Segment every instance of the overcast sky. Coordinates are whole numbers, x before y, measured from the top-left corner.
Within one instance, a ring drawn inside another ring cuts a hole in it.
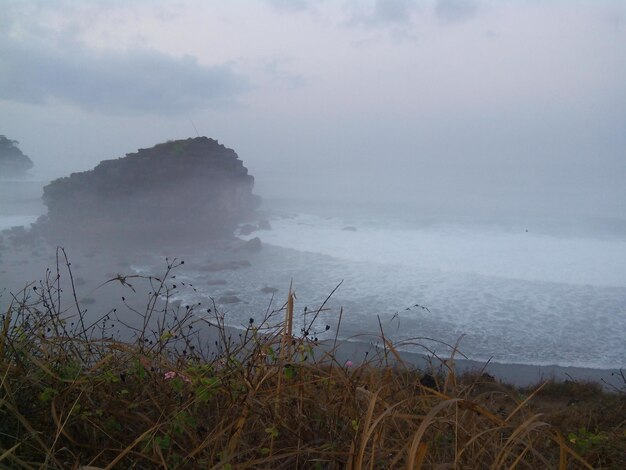
[[[257,192],[269,196],[299,193],[369,198],[441,199],[450,196],[450,201],[509,201],[512,208],[523,200],[532,200],[532,207],[569,208],[626,216],[626,23],[626,1],[339,0],[141,1],[0,0],[0,133],[20,141],[20,148],[33,159],[40,175],[58,176],[94,167],[101,159],[115,158],[165,140],[195,136],[196,130],[236,150],[257,180]]]

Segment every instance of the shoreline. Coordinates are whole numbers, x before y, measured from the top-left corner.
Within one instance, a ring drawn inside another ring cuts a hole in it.
[[[132,282],[134,293],[115,282],[105,283],[118,273],[127,274],[131,269],[131,265],[143,255],[139,252],[127,254],[122,252],[112,253],[106,250],[92,250],[82,247],[75,247],[67,252],[71,262],[74,279],[80,281],[76,288],[80,301],[85,301],[82,306],[99,315],[114,308],[124,309],[120,301],[122,295],[128,295],[127,301],[141,312],[150,291],[150,284],[146,282]],[[625,388],[619,368],[602,369],[572,366],[538,365],[481,361],[456,357],[454,361],[457,373],[484,372],[505,383],[520,387],[536,385],[545,380],[568,381],[590,381],[598,383],[608,391]],[[1,253],[0,286],[5,289],[0,298],[0,308],[7,310],[10,290],[16,293],[18,287],[43,278],[47,267],[52,267],[56,261],[53,247],[43,243],[32,246],[5,246]],[[381,338],[372,333],[361,335],[373,340],[354,339],[356,335],[346,336],[340,333],[345,339],[338,339],[337,357],[343,361],[351,361],[356,365],[361,363],[365,358],[383,350]],[[441,361],[418,352],[398,350],[398,354],[407,365],[423,370],[436,370],[443,367]],[[333,341],[320,338],[320,348],[328,348]],[[389,365],[397,365],[397,360],[389,353]],[[227,327],[237,334],[242,331],[239,327]],[[68,271],[61,261],[62,274]],[[189,247],[179,247],[180,251],[187,252]],[[32,256],[35,251],[40,257]],[[68,297],[65,304],[71,304]],[[167,251],[176,251],[175,247]],[[149,273],[156,276],[161,273]]]
[[[573,381],[586,381],[598,383],[607,391],[614,391],[625,386],[620,374],[620,368],[601,369],[572,366],[546,365],[538,365],[514,363],[486,362],[476,360],[455,358],[453,362],[457,373],[487,373],[501,382],[519,387],[526,387],[536,385],[548,380],[553,380],[558,382]],[[374,343],[345,340],[338,340],[337,356],[344,361],[352,361],[357,365],[364,358],[367,351],[381,351],[383,347]],[[439,369],[446,369],[442,362],[447,360],[447,358],[436,359],[420,353],[397,350],[399,355],[407,366],[417,367],[422,370]],[[393,365],[399,361],[389,352],[389,363]]]

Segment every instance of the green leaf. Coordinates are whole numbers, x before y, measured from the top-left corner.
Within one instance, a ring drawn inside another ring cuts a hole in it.
[[[58,394],[58,390],[54,389],[55,388],[46,387],[39,395],[39,400],[44,403],[49,401],[53,399],[52,398]]]
[[[171,443],[171,438],[167,435],[163,435],[165,436],[159,436],[155,437],[155,444],[161,448],[162,450],[166,450],[170,447]]]
[[[220,383],[220,379],[213,377],[208,378],[200,378],[200,385],[196,389],[196,396],[199,401],[205,402],[209,401],[211,397],[215,394]]]
[[[136,359],[134,366],[134,371],[137,376],[142,379],[144,379],[145,378],[147,374],[145,369],[141,363],[137,360]]]
[[[183,387],[183,382],[180,378],[176,377],[170,380],[171,387],[178,392],[182,391]]]
[[[296,372],[294,367],[290,365],[289,365],[285,367],[284,372],[287,379],[291,379],[294,378]]]
[[[277,357],[275,350],[271,347],[271,346],[267,348],[267,353],[271,360],[274,362],[276,361]]]
[[[105,370],[103,374],[103,376],[104,380],[108,383],[116,383],[120,382],[120,378],[109,370]]]
[[[166,341],[173,337],[173,336],[172,332],[168,331],[166,331],[162,333],[159,339],[161,340],[159,341]]]

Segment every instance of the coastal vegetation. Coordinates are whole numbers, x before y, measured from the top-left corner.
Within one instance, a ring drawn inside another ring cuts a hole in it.
[[[417,370],[405,362],[381,329],[379,344],[363,358],[339,359],[341,320],[337,331],[315,325],[318,311],[310,311],[310,323],[296,333],[293,326],[295,297],[291,291],[280,308],[266,311],[262,318],[251,318],[246,329],[231,329],[216,305],[185,305],[173,300],[180,260],[168,260],[164,276],[118,275],[106,282],[119,285],[127,311],[85,312],[66,253],[57,250],[57,270],[47,270],[45,278],[14,296],[0,323],[0,467],[29,469],[198,468],[307,468],[316,469],[353,468],[624,468],[626,464],[626,395],[623,390],[605,390],[598,384],[575,382],[548,382],[524,389],[511,387],[480,371],[458,376],[451,360],[429,370]],[[145,310],[132,308],[125,297],[146,295]]]

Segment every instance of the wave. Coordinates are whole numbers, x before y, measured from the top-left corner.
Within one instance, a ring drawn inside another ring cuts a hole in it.
[[[500,229],[493,226],[482,227],[441,224],[409,229],[378,225],[375,221],[362,218],[326,218],[308,214],[298,214],[291,217],[283,217],[272,220],[274,230],[262,233],[263,240],[274,245],[331,256],[341,259],[437,270],[452,273],[467,273],[500,278],[596,286],[626,286],[626,240],[551,236],[524,230],[513,231]]]

